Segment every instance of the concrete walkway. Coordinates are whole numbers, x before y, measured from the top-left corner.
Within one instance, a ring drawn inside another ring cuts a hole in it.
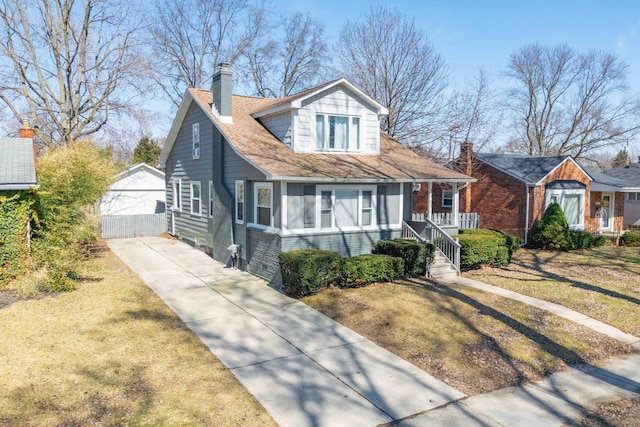
[[[371,426],[395,421],[394,426],[561,426],[578,418],[594,404],[638,396],[640,392],[640,355],[612,359],[599,366],[588,365],[571,368],[533,384],[502,389],[494,392],[466,398],[463,394],[298,301],[291,299],[268,287],[264,281],[248,274],[224,267],[204,254],[180,242],[159,238],[108,240],[110,248],[145,281],[181,318],[259,401],[280,426]],[[567,308],[465,278],[457,277],[448,282],[474,287],[533,305],[574,321],[640,349],[640,339]]]
[[[602,402],[610,402],[640,396],[640,355],[636,354],[627,357],[610,359],[597,366],[591,365],[577,366],[549,376],[540,382],[502,389],[486,394],[470,397],[412,417],[393,425],[405,427],[449,426],[455,425],[474,426],[543,426],[548,427],[565,425],[582,417],[588,409]],[[441,280],[444,283],[467,286],[522,302],[548,311],[618,340],[633,346],[636,350],[640,350],[640,338],[623,332],[614,327],[562,306],[460,276]]]
[[[464,397],[462,393],[307,306],[268,287],[265,281],[243,272],[226,268],[203,253],[177,241],[153,237],[145,238],[108,240],[108,246],[165,301],[258,400],[280,426],[372,426],[403,418],[441,406]]]

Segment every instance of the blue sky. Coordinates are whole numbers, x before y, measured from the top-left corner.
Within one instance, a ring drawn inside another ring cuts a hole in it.
[[[636,91],[640,91],[640,1],[539,1],[533,2],[511,1],[415,1],[403,0],[385,4],[415,19],[416,25],[424,31],[452,69],[452,84],[461,84],[467,79],[473,79],[478,66],[482,65],[495,76],[505,70],[510,54],[526,44],[533,43],[549,44],[566,43],[580,51],[594,49],[616,53],[629,64],[629,86]],[[327,35],[336,39],[340,29],[347,19],[357,19],[371,8],[372,2],[361,0],[327,0],[303,3],[288,0],[278,2],[276,7],[307,10],[327,26]]]

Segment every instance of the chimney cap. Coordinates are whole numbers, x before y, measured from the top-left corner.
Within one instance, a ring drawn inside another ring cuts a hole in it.
[[[218,69],[221,70],[225,70],[230,68],[230,63],[225,61],[226,62],[220,62],[218,65]]]

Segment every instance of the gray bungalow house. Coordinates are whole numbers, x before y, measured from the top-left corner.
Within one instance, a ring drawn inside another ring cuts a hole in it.
[[[309,248],[332,250],[348,257],[370,252],[379,239],[400,237],[412,214],[412,192],[420,182],[465,184],[474,179],[424,159],[379,131],[379,118],[388,111],[345,79],[335,80],[282,99],[270,99],[232,95],[232,73],[227,64],[222,64],[213,75],[212,91],[189,89],[185,94],[160,157],[160,167],[165,169],[169,233],[208,253],[216,260],[229,263],[231,244],[239,249],[238,267],[278,285],[280,281],[278,254],[282,251]]]

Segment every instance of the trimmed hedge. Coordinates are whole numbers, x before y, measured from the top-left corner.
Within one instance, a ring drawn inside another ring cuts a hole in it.
[[[461,248],[460,264],[462,269],[472,269],[477,268],[482,265],[499,266],[509,265],[513,253],[518,250],[521,242],[519,238],[507,234],[499,230],[485,229],[466,229],[461,231],[458,237]]]
[[[402,258],[378,254],[367,254],[345,259],[343,264],[341,282],[341,287],[356,287],[378,282],[389,282],[398,279],[404,275],[405,264]]]
[[[595,237],[592,233],[582,230],[571,230],[570,234],[572,238],[573,245],[573,249],[587,249],[592,248]]]
[[[313,250],[305,249],[287,252],[281,252],[279,255],[280,268],[284,287],[288,294],[296,296],[303,296],[312,294],[331,285],[337,285],[340,279],[343,262],[342,258],[338,253],[324,250]]]
[[[392,240],[381,240],[376,243],[376,252],[380,254],[389,255],[393,257],[398,257],[404,260],[404,277],[416,277],[426,274],[426,270],[427,260],[432,260],[435,253],[435,245],[427,243],[428,244],[421,243],[414,240],[402,239],[396,239]]]
[[[635,247],[639,247],[640,245],[640,231],[635,230],[631,230],[624,233],[621,238],[622,242],[625,246]]]

